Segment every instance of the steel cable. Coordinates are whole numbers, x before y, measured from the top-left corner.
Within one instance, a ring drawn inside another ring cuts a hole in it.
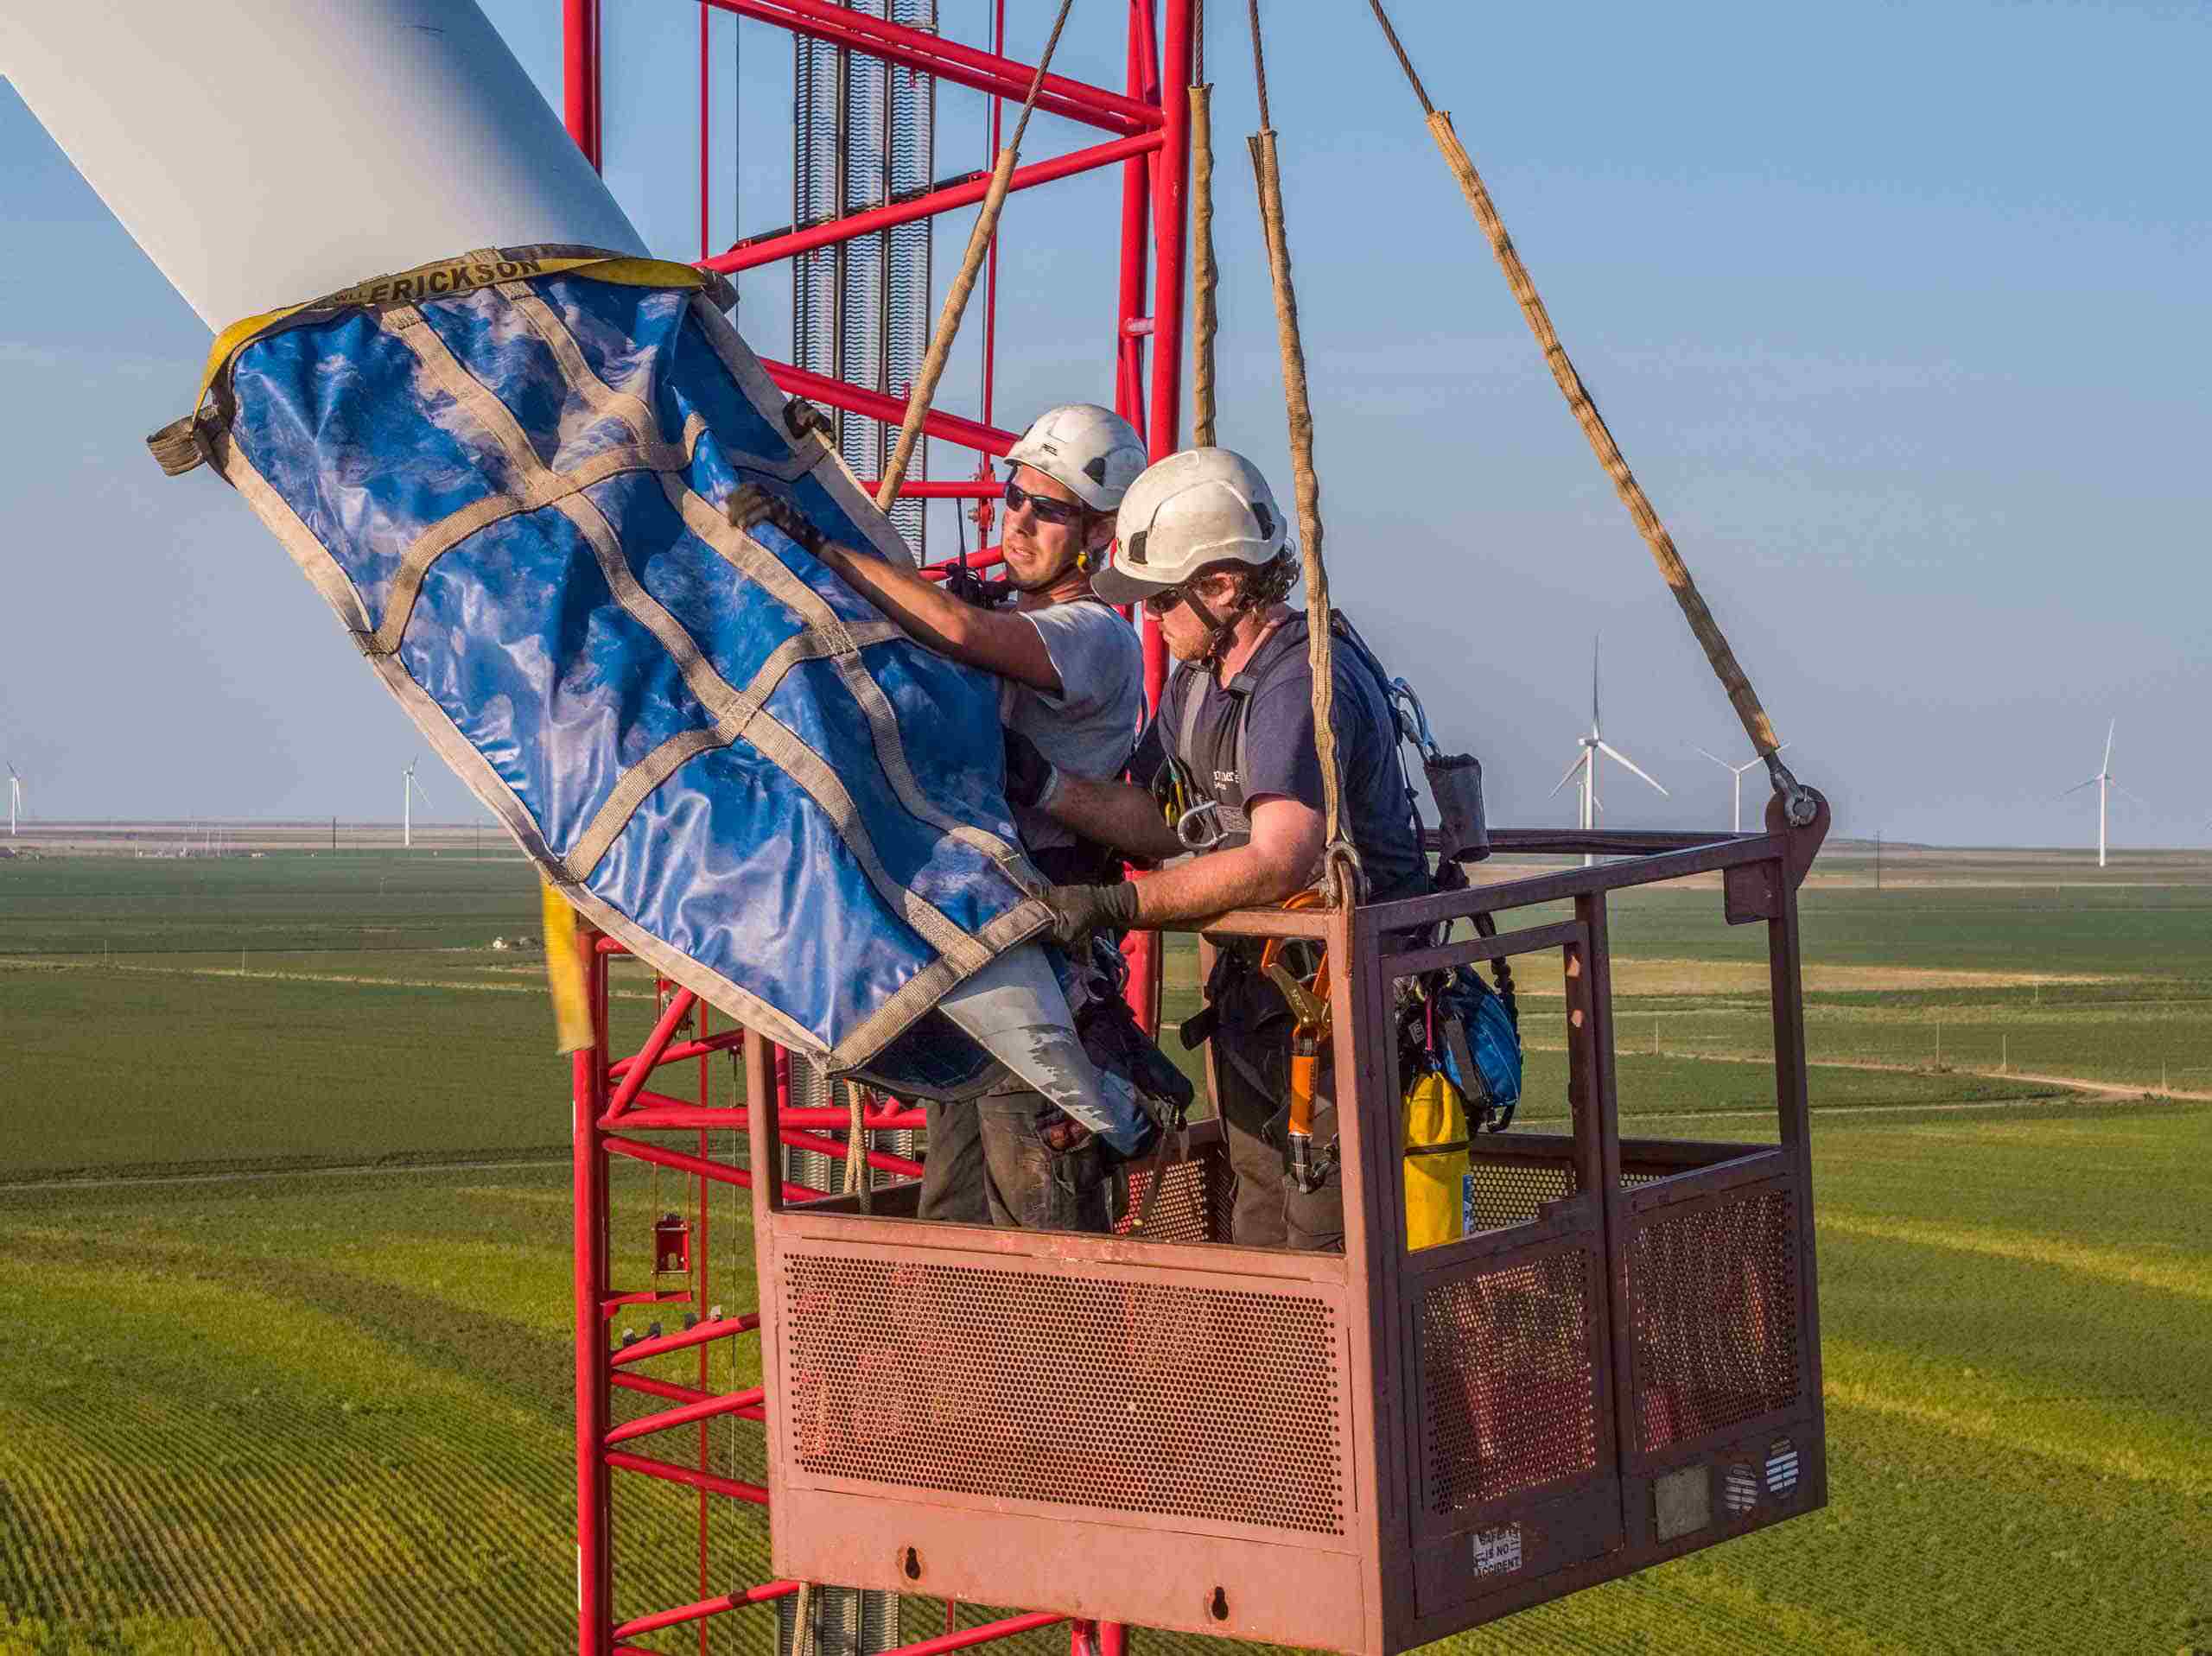
[[[1665,581],[1767,769],[1791,824],[1809,825],[1817,812],[1817,798],[1801,785],[1777,756],[1781,744],[1761,703],[1662,522],[1630,467],[1565,349],[1537,291],[1446,111],[1434,108],[1380,0],[1369,3],[1423,109],[1432,136],[1495,254],[1556,383],[1651,552]]]

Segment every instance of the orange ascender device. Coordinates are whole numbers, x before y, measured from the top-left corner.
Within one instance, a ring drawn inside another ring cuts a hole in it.
[[[1262,948],[1259,970],[1281,992],[1294,1019],[1289,1060],[1289,1113],[1287,1133],[1290,1177],[1296,1188],[1307,1194],[1321,1187],[1335,1158],[1332,1151],[1315,1156],[1313,1128],[1314,1104],[1321,1050],[1329,1040],[1331,1016],[1329,965],[1325,949],[1310,980],[1303,980],[1282,961],[1287,943],[1299,940],[1269,938]],[[1298,893],[1282,906],[1294,910],[1321,906],[1323,900],[1318,891]]]

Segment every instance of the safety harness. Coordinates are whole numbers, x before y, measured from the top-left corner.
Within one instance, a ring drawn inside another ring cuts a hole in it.
[[[1408,1080],[1408,1141],[1414,1153],[1465,1152],[1468,1131],[1505,1126],[1518,1094],[1520,1062],[1517,1007],[1509,968],[1500,961],[1496,991],[1465,969],[1420,983],[1402,1010],[1402,1067]],[[1302,617],[1280,624],[1216,698],[1204,696],[1207,663],[1192,661],[1179,667],[1173,686],[1176,739],[1156,789],[1182,842],[1194,850],[1230,849],[1249,842],[1248,798],[1250,707],[1258,692],[1298,657],[1307,641]],[[1263,976],[1281,997],[1290,1018],[1287,1072],[1272,1081],[1233,1043],[1218,1046],[1217,1056],[1264,1097],[1287,1088],[1284,1145],[1287,1177],[1302,1192],[1320,1189],[1337,1163],[1336,1141],[1316,1144],[1313,1130],[1322,1050],[1329,1039],[1326,958],[1311,945],[1299,946],[1303,962],[1280,940],[1224,940],[1205,987],[1205,1006],[1179,1031],[1186,1050],[1202,1044],[1219,1032],[1226,1006],[1259,992],[1248,980]],[[1417,697],[1405,680],[1392,678],[1346,616],[1332,609],[1328,630],[1372,679],[1390,714],[1394,745],[1414,745],[1444,816],[1445,860],[1429,885],[1446,889],[1463,888],[1467,879],[1459,860],[1487,856],[1477,763],[1471,756],[1446,754],[1438,748]],[[1409,782],[1405,803],[1416,844],[1423,840],[1421,810]],[[1423,1101],[1439,1126],[1415,1128]],[[1496,929],[1486,914],[1474,920],[1478,931],[1491,936]],[[1474,1050],[1478,1026],[1488,1039],[1480,1060]],[[1319,901],[1318,892],[1294,898],[1292,907]]]

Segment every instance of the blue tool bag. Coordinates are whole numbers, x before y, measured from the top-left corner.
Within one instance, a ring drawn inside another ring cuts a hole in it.
[[[1523,1050],[1516,1024],[1503,999],[1471,966],[1460,966],[1433,993],[1438,1031],[1433,1055],[1436,1064],[1468,1101],[1470,1126],[1498,1132],[1510,1124],[1522,1094]]]

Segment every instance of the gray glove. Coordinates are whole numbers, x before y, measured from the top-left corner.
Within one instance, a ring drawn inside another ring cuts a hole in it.
[[[1044,898],[1053,916],[1052,936],[1064,948],[1073,949],[1092,932],[1102,930],[1125,930],[1134,925],[1137,918],[1137,887],[1134,882],[1125,881],[1111,885],[1056,885],[1049,888]]]
[[[810,555],[818,553],[826,537],[792,505],[756,484],[745,484],[732,492],[725,509],[730,524],[748,535],[763,524],[775,528]]]

